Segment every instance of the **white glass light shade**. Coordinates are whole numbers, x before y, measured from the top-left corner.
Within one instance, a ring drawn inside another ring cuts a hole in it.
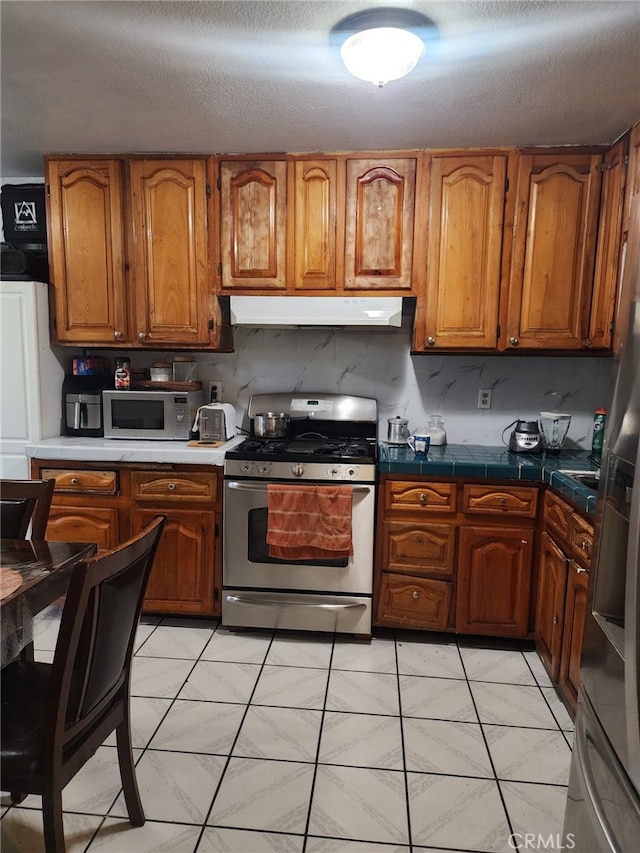
[[[347,69],[354,77],[371,82],[380,87],[391,81],[405,76],[413,70],[424,50],[424,44],[416,34],[407,30],[393,27],[381,27],[361,31],[346,39],[339,52]]]

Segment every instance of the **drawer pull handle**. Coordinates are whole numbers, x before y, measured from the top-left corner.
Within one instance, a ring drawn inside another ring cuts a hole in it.
[[[71,482],[72,485],[78,485],[79,483],[79,479],[76,477],[72,477]]]
[[[413,599],[416,600],[419,598],[419,594],[417,590],[414,590],[412,594]]]
[[[419,494],[419,499],[422,503],[426,503],[428,499],[428,498],[427,494],[423,492]]]
[[[583,550],[588,553],[590,549],[590,543],[587,541],[582,541],[581,546],[582,550]]]
[[[498,502],[501,506],[505,506],[507,502],[506,498],[502,497],[504,498],[500,498]]]
[[[579,574],[587,573],[588,570],[585,568],[576,566],[576,572]]]
[[[422,545],[423,544],[425,543],[425,540],[423,536],[418,536],[417,539],[417,543]]]
[[[167,487],[169,491],[174,491],[176,488],[176,484],[172,482],[168,483]]]
[[[553,616],[552,620],[552,624],[555,625],[557,625],[559,621],[557,616]]]

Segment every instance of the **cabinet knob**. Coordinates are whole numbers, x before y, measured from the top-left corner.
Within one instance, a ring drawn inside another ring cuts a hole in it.
[[[511,337],[510,336],[509,341],[513,346],[517,346],[519,343],[519,341],[517,337]]]
[[[424,537],[420,536],[416,539],[417,543],[422,545],[425,541]]]
[[[556,625],[558,622],[559,621],[557,616],[553,616],[552,620],[552,624]]]
[[[417,590],[414,590],[412,594],[412,598],[415,600],[417,600],[419,598],[419,594]]]
[[[167,487],[169,491],[174,491],[176,488],[176,484],[172,482],[171,482],[167,484]]]
[[[144,332],[140,332],[138,335],[138,339],[141,340],[141,341],[146,339],[146,333]]]
[[[502,497],[504,498],[500,498],[499,501],[498,501],[501,506],[505,506],[507,502],[506,498]]]
[[[435,337],[431,336],[430,335],[427,339],[427,342],[429,346],[434,346],[435,344]]]
[[[576,566],[576,572],[579,574],[587,573],[587,569],[582,567]]]
[[[581,545],[581,549],[586,552],[589,553],[590,549],[590,543],[587,541],[582,541]]]
[[[423,492],[419,494],[419,499],[421,503],[426,503],[428,499],[428,498],[427,494]]]
[[[79,480],[77,477],[73,477],[71,480],[71,484],[73,485],[77,485],[79,484]]]
[[[114,336],[116,339],[120,339],[123,337],[123,333],[120,331],[116,330],[115,332],[114,330]]]

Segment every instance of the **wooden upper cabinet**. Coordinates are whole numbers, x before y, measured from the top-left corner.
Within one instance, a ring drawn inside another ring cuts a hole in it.
[[[390,158],[384,162],[372,159],[346,159],[346,202],[344,286],[346,290],[390,290],[411,291],[413,278],[416,168],[417,158]]]
[[[599,199],[602,155],[559,152],[555,153],[523,154],[519,158],[511,274],[509,288],[506,321],[503,328],[502,348],[577,349],[586,346],[593,278]]]
[[[623,208],[626,171],[625,161],[627,156],[628,140],[624,139],[617,144],[604,155],[599,229],[591,313],[589,328],[589,346],[596,348],[610,348],[612,343],[614,310],[620,271],[623,218]]]
[[[224,161],[220,163],[221,195],[221,253],[223,290],[255,290],[259,291],[284,290],[286,286],[286,228],[287,162],[282,161]]]
[[[293,202],[294,216],[294,271],[293,290],[333,290],[336,286],[336,220],[337,204],[336,197],[337,175],[337,164],[335,160],[310,160],[294,162]]]
[[[430,158],[428,241],[426,265],[426,297],[419,307],[416,328],[416,349],[445,348],[495,349],[497,343],[499,299],[501,275],[502,237],[507,171],[507,156],[457,156],[435,155]]]
[[[201,159],[169,160],[142,159],[130,161],[130,174],[134,233],[133,248],[136,312],[136,338],[143,344],[171,343],[192,345],[206,344],[209,340],[207,237],[207,197],[206,158]]]
[[[51,281],[54,285],[56,314],[56,342],[103,345],[129,341],[128,333],[124,257],[124,240],[122,174],[122,163],[116,160],[69,160],[47,157],[45,161],[48,207],[47,223]]]
[[[627,176],[624,200],[623,219],[623,231],[626,233],[628,231],[631,202],[635,195],[640,194],[640,120],[630,130],[628,136],[628,165]]]

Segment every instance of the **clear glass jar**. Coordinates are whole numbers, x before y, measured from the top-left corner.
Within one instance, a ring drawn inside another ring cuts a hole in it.
[[[426,432],[430,437],[432,446],[438,446],[446,444],[446,433],[444,427],[443,417],[437,414],[433,414],[428,417]]]

